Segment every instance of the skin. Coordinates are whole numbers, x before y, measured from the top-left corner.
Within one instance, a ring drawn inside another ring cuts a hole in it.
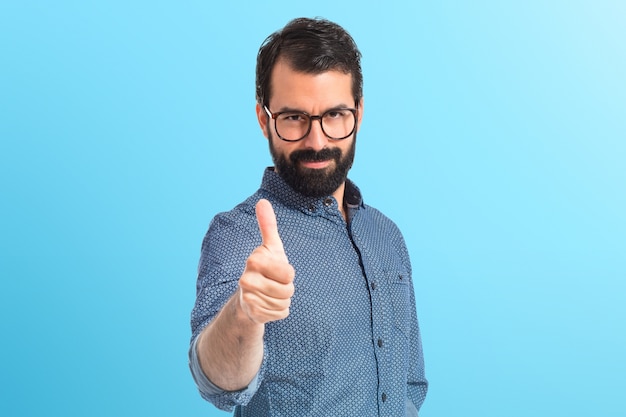
[[[304,111],[312,115],[318,115],[332,108],[339,107],[354,107],[354,100],[352,92],[352,75],[337,71],[330,71],[319,74],[311,74],[294,71],[287,62],[279,59],[272,72],[271,84],[273,88],[269,104],[270,111],[278,112],[290,109]],[[286,156],[297,149],[313,149],[317,151],[327,147],[336,147],[341,149],[344,156],[355,137],[337,141],[332,140],[325,136],[318,121],[313,122],[309,135],[298,142],[287,142],[282,140],[275,134],[270,138],[268,134],[268,126],[273,133],[274,125],[260,103],[256,107],[257,118],[263,133],[268,140],[273,140],[274,149]],[[334,169],[336,164],[334,160],[302,163],[304,167],[315,169]],[[338,202],[343,203],[344,183],[332,194]],[[357,119],[357,132],[360,127],[363,111],[363,100],[360,101]],[[343,204],[339,204],[340,209],[345,218]]]
[[[266,200],[260,200],[256,207],[256,214],[263,245],[256,248],[247,259],[245,269],[239,281],[237,290],[214,319],[200,334],[197,346],[199,360],[203,371],[210,381],[224,390],[233,391],[246,387],[252,380],[260,368],[263,356],[263,336],[266,323],[286,318],[289,314],[289,309],[294,290],[293,280],[296,273],[286,257],[277,228],[275,215],[271,204]],[[269,108],[274,112],[290,109],[301,110],[313,115],[320,114],[329,109],[340,106],[350,107],[354,105],[351,75],[336,71],[330,71],[319,74],[308,74],[294,71],[288,64],[279,60],[273,69],[271,83],[273,87]],[[324,135],[318,122],[314,122],[308,136],[298,142],[286,142],[274,135],[268,136],[268,117],[261,105],[257,104],[256,111],[259,124],[264,135],[269,140],[273,140],[276,150],[286,156],[298,149],[314,149],[319,151],[325,147],[340,147],[345,154],[354,138],[337,141],[330,140]],[[335,160],[318,162],[303,162],[303,166],[312,169],[334,169]],[[338,202],[343,202],[344,188],[343,184],[332,194]],[[357,130],[360,126],[363,106],[361,101],[357,120]],[[343,214],[343,204],[339,204]]]

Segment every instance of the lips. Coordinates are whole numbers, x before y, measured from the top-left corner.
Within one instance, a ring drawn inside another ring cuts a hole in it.
[[[303,160],[299,162],[301,166],[312,169],[321,169],[327,167],[332,161],[333,160],[312,161],[307,161]]]

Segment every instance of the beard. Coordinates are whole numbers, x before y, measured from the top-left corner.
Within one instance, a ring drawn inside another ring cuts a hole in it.
[[[270,152],[277,171],[283,180],[297,192],[308,197],[319,198],[331,195],[346,181],[348,172],[352,166],[354,160],[356,144],[356,131],[351,145],[344,156],[340,148],[325,148],[319,151],[308,149],[296,150],[287,157],[277,152],[273,145],[273,136],[268,132]],[[335,161],[334,166],[318,169],[304,168],[299,163],[303,161],[308,162],[325,161],[331,159]]]

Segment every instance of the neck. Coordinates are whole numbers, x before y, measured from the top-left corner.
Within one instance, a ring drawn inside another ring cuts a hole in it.
[[[346,222],[347,222],[347,214],[345,208],[344,202],[345,182],[331,195],[337,200],[339,210],[343,217]]]

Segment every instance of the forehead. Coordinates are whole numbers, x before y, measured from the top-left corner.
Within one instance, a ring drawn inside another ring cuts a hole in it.
[[[352,74],[332,70],[316,74],[302,72],[294,70],[290,65],[283,60],[279,60],[273,68],[271,78],[271,94],[270,103],[273,108],[280,106],[298,108],[305,110],[336,106],[340,104],[348,106],[353,105],[352,88]]]

